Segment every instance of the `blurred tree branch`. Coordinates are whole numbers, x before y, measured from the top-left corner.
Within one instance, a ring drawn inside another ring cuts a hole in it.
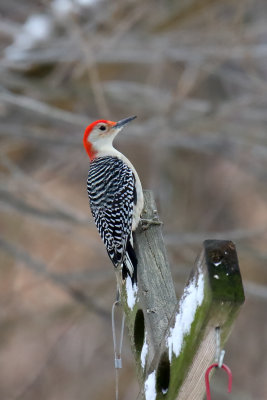
[[[60,274],[57,274],[47,270],[46,265],[41,261],[33,257],[27,252],[22,248],[4,239],[0,238],[0,248],[11,256],[19,260],[28,268],[37,275],[41,275],[66,292],[77,302],[86,308],[88,311],[93,312],[105,319],[109,318],[110,313],[96,303],[95,299],[84,293],[78,289],[72,288],[64,278],[64,275]]]
[[[39,101],[22,95],[14,94],[5,89],[0,93],[0,101],[6,102],[32,111],[37,112],[44,115],[48,118],[63,121],[66,123],[70,123],[78,126],[83,127],[89,122],[89,118],[85,116],[81,115],[76,115],[76,114],[61,110]]]

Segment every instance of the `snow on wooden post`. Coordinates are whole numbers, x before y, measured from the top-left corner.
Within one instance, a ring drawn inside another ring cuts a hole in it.
[[[168,263],[160,225],[152,193],[145,190],[145,205],[142,219],[152,219],[156,222],[147,229],[139,227],[134,237],[135,247],[139,261],[138,268],[138,287],[132,288],[131,281],[127,278],[122,295],[122,304],[126,317],[126,322],[135,359],[138,378],[141,388],[139,399],[146,400],[202,400],[205,392],[204,378],[205,370],[214,360],[216,349],[216,341],[215,328],[220,326],[222,347],[226,341],[238,311],[244,300],[244,294],[235,247],[231,241],[213,240],[206,240],[203,244],[203,249],[197,260],[181,299],[177,300],[173,283]]]

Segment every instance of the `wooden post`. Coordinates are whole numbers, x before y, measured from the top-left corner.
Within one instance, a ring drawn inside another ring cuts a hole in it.
[[[205,392],[204,378],[205,370],[214,360],[216,349],[215,328],[220,327],[222,347],[226,341],[240,306],[244,301],[244,294],[235,247],[232,241],[206,240],[181,298],[177,300],[164,246],[162,234],[152,193],[145,190],[145,205],[142,219],[153,219],[157,223],[149,226],[147,230],[139,227],[134,238],[138,261],[138,287],[132,287],[130,277],[126,280],[122,294],[122,301],[132,348],[135,357],[137,373],[141,389],[139,398],[143,400],[202,400]]]

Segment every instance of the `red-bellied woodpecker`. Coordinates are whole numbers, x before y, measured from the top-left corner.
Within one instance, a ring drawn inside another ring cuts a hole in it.
[[[86,129],[84,135],[83,143],[91,162],[88,175],[87,186],[91,211],[102,240],[103,240],[110,258],[115,267],[118,289],[120,292],[120,285],[118,275],[122,273],[122,278],[125,279],[129,274],[133,284],[137,282],[137,260],[133,246],[132,232],[137,228],[143,207],[143,194],[140,180],[135,169],[129,160],[121,153],[113,147],[113,141],[115,137],[122,128],[136,117],[130,117],[116,122],[105,120],[98,120],[89,125]]]

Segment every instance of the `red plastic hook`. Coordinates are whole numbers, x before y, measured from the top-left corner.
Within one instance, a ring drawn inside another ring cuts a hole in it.
[[[206,388],[207,400],[211,400],[210,388],[209,379],[209,374],[212,368],[220,366],[217,364],[219,363],[214,363],[207,368],[205,375],[205,380]],[[221,368],[222,368],[227,372],[228,376],[228,393],[230,393],[232,388],[232,373],[229,367],[224,364],[222,364]]]

